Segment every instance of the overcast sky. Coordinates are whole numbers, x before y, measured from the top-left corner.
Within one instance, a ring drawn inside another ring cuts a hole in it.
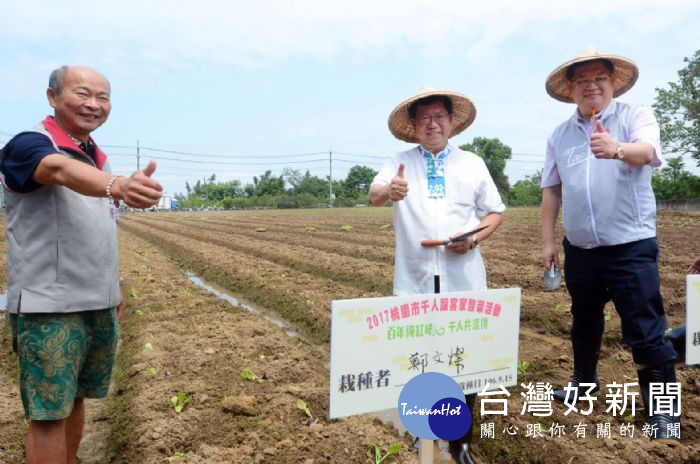
[[[476,123],[452,140],[456,144],[469,142],[476,136],[497,137],[513,149],[514,155],[506,170],[512,183],[542,168],[546,138],[554,127],[572,113],[575,107],[551,99],[543,89],[546,75],[588,45],[633,59],[640,67],[639,81],[621,100],[652,106],[656,89],[676,80],[684,59],[700,48],[700,5],[697,0],[547,1],[541,0],[472,2],[464,0],[246,1],[76,1],[51,2],[28,0],[0,3],[0,143],[51,113],[44,94],[50,71],[63,64],[89,64],[104,73],[111,81],[113,109],[108,122],[93,134],[98,143],[107,147],[114,170],[125,175],[136,169],[136,142],[141,146],[142,164],[154,157],[158,163],[157,176],[169,195],[184,191],[184,185],[215,173],[218,180],[240,179],[245,184],[268,169],[279,175],[286,166],[323,177],[329,173],[328,151],[333,151],[333,178],[344,178],[349,168],[358,163],[378,169],[385,157],[410,146],[393,138],[385,121],[393,108],[424,85],[468,94],[477,106]]]

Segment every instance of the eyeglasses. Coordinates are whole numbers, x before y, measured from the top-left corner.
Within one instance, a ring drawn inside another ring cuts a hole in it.
[[[448,120],[449,114],[441,112],[442,113],[438,113],[431,115],[426,115],[421,117],[417,119],[417,123],[422,126],[427,126],[433,121],[438,124],[442,124],[444,122]]]
[[[592,79],[588,78],[580,78],[573,80],[574,85],[579,88],[587,88],[590,84],[594,84],[598,87],[600,87],[610,80],[610,77],[606,75],[602,75]]]

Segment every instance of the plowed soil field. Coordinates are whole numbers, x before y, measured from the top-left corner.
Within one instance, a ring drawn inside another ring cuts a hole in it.
[[[375,463],[372,442],[384,450],[394,443],[402,443],[401,453],[388,462],[415,463],[418,459],[410,438],[370,414],[337,420],[328,420],[329,382],[330,301],[337,299],[391,295],[394,243],[390,208],[356,208],[348,209],[232,211],[226,212],[132,213],[122,215],[119,226],[121,263],[127,309],[121,325],[121,346],[110,398],[89,403],[85,437],[79,456],[82,463]],[[672,448],[653,444],[642,436],[643,416],[621,417],[605,413],[606,405],[598,404],[591,415],[564,414],[566,408],[556,403],[549,418],[522,414],[525,388],[509,388],[508,416],[476,416],[476,438],[492,424],[493,437],[477,438],[476,455],[480,462],[604,463],[700,462],[700,370],[678,366],[677,373],[682,386],[682,447]],[[570,300],[564,286],[553,292],[543,290],[539,223],[537,209],[507,209],[504,224],[482,247],[491,288],[522,287],[521,327],[519,357],[530,366],[519,374],[518,383],[549,382],[556,387],[567,383],[573,366],[569,338]],[[692,258],[700,252],[700,213],[660,212],[658,220],[662,290],[670,327],[682,322],[685,316],[685,273]],[[17,364],[9,342],[9,329],[3,320],[0,326],[0,463],[22,463],[25,426],[17,385]],[[598,376],[603,383],[636,382],[634,363],[621,337],[619,319],[611,304]],[[234,306],[193,283],[186,271],[255,308],[255,312]],[[5,291],[5,234],[0,239],[0,291]],[[177,414],[169,398],[181,392],[190,399],[183,411]],[[525,434],[531,424],[540,424],[544,435],[534,438]],[[636,427],[633,437],[620,435],[620,426],[631,422]],[[311,419],[297,407],[298,399],[309,404]],[[435,462],[452,463],[445,453],[437,452]],[[549,432],[553,424],[566,427],[560,436]],[[576,435],[575,425],[586,425],[586,437]],[[240,377],[245,368],[256,374],[251,381]],[[610,437],[597,437],[609,423]]]

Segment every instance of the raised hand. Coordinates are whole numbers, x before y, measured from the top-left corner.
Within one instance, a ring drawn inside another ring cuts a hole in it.
[[[136,171],[129,177],[122,177],[116,180],[112,189],[116,198],[124,201],[128,206],[136,208],[148,208],[157,204],[162,195],[162,187],[159,182],[151,177],[156,169],[156,162],[151,160],[144,169]]]
[[[402,200],[407,196],[409,190],[408,188],[408,184],[404,176],[404,171],[405,167],[403,163],[400,163],[398,171],[396,175],[392,180],[390,184],[390,190],[389,195],[391,200],[395,202]]]
[[[593,120],[595,130],[591,135],[590,144],[593,155],[599,159],[613,159],[617,151],[618,142],[606,131],[600,120]]]

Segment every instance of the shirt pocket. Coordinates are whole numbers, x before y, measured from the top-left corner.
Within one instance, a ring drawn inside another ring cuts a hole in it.
[[[460,181],[454,181],[449,185],[447,186],[449,199],[455,204],[464,207],[473,208],[476,202],[476,186],[472,183]]]

